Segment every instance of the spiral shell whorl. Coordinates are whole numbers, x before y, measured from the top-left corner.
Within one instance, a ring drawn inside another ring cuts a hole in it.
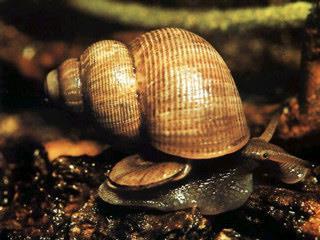
[[[130,46],[135,65],[137,79],[141,96],[141,102],[143,106],[146,129],[152,145],[161,151],[178,156],[195,159],[218,157],[236,151],[245,145],[249,138],[249,133],[238,91],[228,68],[222,58],[210,44],[200,37],[190,32],[181,29],[167,28],[146,33],[137,38]]]
[[[46,94],[49,98],[52,101],[56,103],[60,102],[60,80],[58,76],[58,72],[55,68],[54,70],[52,70],[48,73],[46,78],[44,82],[44,90]]]
[[[140,133],[141,121],[140,112],[138,104],[138,99],[136,81],[131,57],[127,48],[124,44],[116,41],[100,41],[87,48],[80,58],[80,74],[83,85],[84,100],[90,113],[97,120],[98,124],[110,134],[111,141],[114,136],[118,137],[117,141],[136,141],[139,137]]]
[[[80,76],[79,67],[79,61],[75,58],[65,60],[58,69],[58,73],[60,81],[60,96],[65,105],[70,109],[75,112],[83,112],[83,98],[82,93]]]

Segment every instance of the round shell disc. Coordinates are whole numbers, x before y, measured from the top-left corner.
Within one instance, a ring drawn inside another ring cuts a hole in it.
[[[213,158],[237,151],[246,144],[249,138],[249,133],[238,91],[229,69],[217,51],[207,42],[202,38],[190,32],[181,29],[171,28],[166,28],[149,32],[142,35],[132,42],[130,46],[135,65],[141,109],[143,109],[146,131],[153,146],[162,151],[177,156],[194,159]]]
[[[144,160],[141,156],[136,154],[125,158],[116,164],[112,169],[108,176],[109,181],[114,188],[121,187],[128,189],[137,190],[161,185],[170,181],[175,181],[182,178],[188,174],[191,168],[189,164],[185,164],[176,162],[162,162],[158,163]]]

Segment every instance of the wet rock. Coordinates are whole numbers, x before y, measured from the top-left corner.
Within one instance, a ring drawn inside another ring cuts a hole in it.
[[[41,227],[46,225],[48,217],[45,211],[49,206],[48,202],[46,201],[47,189],[50,185],[48,180],[49,176],[49,170],[47,158],[39,157],[43,154],[43,149],[39,143],[27,138],[17,140],[8,141],[5,146],[2,146],[1,151],[4,157],[1,161],[2,179],[0,190],[0,194],[3,196],[2,203],[5,201],[7,208],[6,212],[1,215],[0,222],[0,229],[3,231],[7,231],[11,234],[16,232],[18,237],[21,234],[25,236],[34,236],[42,234]]]
[[[147,212],[141,211],[135,211],[125,208],[119,208],[105,204],[93,194],[89,201],[78,211],[73,214],[71,218],[70,233],[70,239],[209,239],[212,235],[212,227],[210,221],[206,218],[196,209],[192,209],[168,213],[164,213],[151,211]]]
[[[240,209],[234,213],[241,226],[237,227],[244,228],[248,228],[250,233],[266,237],[267,236],[283,236],[293,238],[313,239],[320,236],[320,196],[316,194],[299,192],[283,188],[277,188],[270,186],[259,186],[253,193],[246,204]]]
[[[48,160],[47,155],[44,149],[40,144],[29,139],[14,139],[7,142],[1,146],[0,173],[1,180],[0,185],[1,203],[0,230],[1,239],[30,239],[38,238],[45,239],[68,239],[70,220],[72,214],[80,209],[88,200],[91,193],[95,192],[99,185],[104,179],[104,175],[109,166],[108,159],[102,154],[93,158],[84,156],[78,157],[61,157],[51,161]]]
[[[0,150],[0,161],[1,165],[0,170],[0,218],[1,220],[6,213],[9,207],[13,197],[13,192],[12,185],[10,181],[12,172],[10,168],[7,166],[6,161],[2,152]]]
[[[93,157],[83,156],[76,157],[64,156],[49,161],[43,147],[39,144],[29,139],[16,139],[0,149],[0,175],[1,179],[0,188],[0,193],[3,197],[0,202],[2,209],[0,217],[0,239],[112,239],[251,239],[298,238],[314,238],[320,236],[320,188],[318,183],[320,174],[320,170],[316,167],[303,183],[288,186],[274,181],[264,185],[257,185],[253,193],[245,205],[237,210],[210,217],[205,217],[195,208],[181,211],[165,213],[151,210],[111,206],[99,199],[96,193],[98,187],[105,179],[105,174],[113,164],[123,157],[119,154],[108,150],[99,155]]]
[[[237,232],[233,229],[230,229],[226,228],[228,229],[223,229],[220,233],[215,236],[214,240],[248,240],[251,239],[247,237],[243,237],[241,234]]]
[[[105,178],[105,172],[111,167],[104,161],[103,157],[99,158],[92,158],[84,156],[76,157],[65,156],[63,157],[59,157],[52,161],[52,177],[56,183],[55,189],[65,190],[65,188],[73,188],[77,185],[83,183],[89,186],[98,186]]]

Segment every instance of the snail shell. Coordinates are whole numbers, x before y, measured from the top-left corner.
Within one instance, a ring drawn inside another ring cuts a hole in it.
[[[77,101],[73,107],[69,100],[64,100],[69,107],[79,109],[82,103],[85,112],[90,114],[100,127],[105,130],[110,140],[136,143],[142,139],[160,151],[177,156],[193,159],[213,158],[237,151],[247,143],[249,138],[249,132],[245,118],[240,97],[233,79],[227,66],[219,54],[207,41],[193,33],[181,29],[171,28],[166,28],[145,33],[133,41],[128,47],[118,41],[101,41],[94,44],[84,51],[79,60],[79,66],[65,63],[59,68],[58,79],[68,82],[76,83],[74,88],[66,88],[63,84],[59,86],[61,95],[66,99],[70,96]],[[73,67],[77,69],[66,71],[79,74],[69,74],[70,80],[65,80],[61,74],[63,66]],[[78,99],[72,94],[76,92],[80,94]],[[47,91],[54,93],[54,86]],[[62,94],[64,91],[73,93]],[[51,85],[49,79],[47,85]],[[81,89],[75,92],[75,88]]]

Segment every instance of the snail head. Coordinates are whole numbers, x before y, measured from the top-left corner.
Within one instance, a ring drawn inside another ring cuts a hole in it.
[[[310,163],[304,160],[289,154],[285,150],[278,146],[274,144],[269,143],[277,127],[278,121],[280,114],[276,114],[272,119],[266,129],[260,137],[250,139],[247,145],[242,149],[241,154],[243,157],[248,158],[255,160],[259,162],[264,161],[268,161],[273,162],[279,171],[278,177],[284,182],[289,184],[296,183],[304,179],[308,172],[311,165]]]

